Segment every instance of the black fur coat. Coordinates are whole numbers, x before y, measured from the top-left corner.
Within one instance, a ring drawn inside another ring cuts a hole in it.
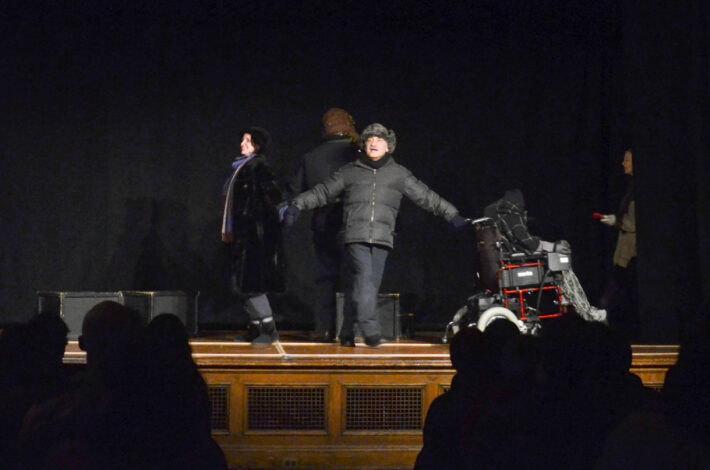
[[[249,161],[240,169],[232,188],[232,202],[231,241],[227,241],[231,246],[231,282],[233,293],[241,295],[249,295],[285,291],[282,239],[277,206],[283,198],[274,174],[263,155],[259,155]],[[223,193],[227,194],[229,179]]]

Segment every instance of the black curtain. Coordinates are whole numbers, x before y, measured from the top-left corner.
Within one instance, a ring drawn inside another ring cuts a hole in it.
[[[2,64],[2,172],[0,304],[3,322],[29,318],[36,308],[36,290],[180,289],[201,291],[201,322],[238,326],[244,319],[228,290],[226,250],[219,241],[222,184],[238,149],[239,129],[252,124],[268,128],[275,139],[270,161],[284,182],[296,170],[300,156],[319,141],[319,118],[329,106],[345,107],[355,116],[359,129],[376,120],[396,130],[399,142],[394,157],[469,217],[481,216],[483,207],[514,186],[523,189],[534,221],[530,228],[546,240],[568,239],[573,245],[575,269],[593,302],[598,301],[610,274],[615,235],[590,219],[592,211],[614,211],[625,188],[620,162],[625,148],[634,147],[639,233],[639,276],[645,341],[674,343],[708,285],[708,236],[706,180],[707,8],[701,1],[668,4],[630,1],[517,1],[494,2],[411,3],[318,2],[315,9],[276,2],[241,3],[212,8],[184,4],[45,6],[5,6]],[[396,247],[389,259],[382,290],[404,293],[419,329],[440,329],[472,292],[477,261],[473,239],[452,236],[443,222],[406,203],[402,207]],[[278,321],[285,327],[308,327],[312,324],[313,257],[307,213],[286,236],[290,293],[275,300]]]
[[[708,116],[707,107],[709,67],[707,56],[709,41],[707,28],[709,16],[706,1],[676,3],[662,2],[626,2],[623,11],[624,24],[621,48],[625,60],[619,73],[626,95],[626,121],[634,147],[635,181],[637,185],[638,259],[642,336],[648,342],[675,342],[686,333],[685,328],[695,315],[707,315],[698,309],[702,298],[708,299],[710,259],[708,248],[708,199],[707,182],[710,175],[707,162]]]

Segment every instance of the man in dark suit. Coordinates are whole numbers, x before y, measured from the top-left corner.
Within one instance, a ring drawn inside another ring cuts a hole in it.
[[[335,316],[336,312],[335,297],[341,270],[344,247],[340,233],[342,228],[343,210],[342,200],[314,210],[312,220],[313,240],[317,263],[316,286],[315,328],[313,339],[320,342],[331,342],[335,340]],[[355,122],[351,115],[341,108],[331,108],[323,114],[322,123],[323,142],[303,156],[299,170],[291,182],[290,187],[292,194],[298,194],[309,189],[323,181],[342,166],[356,159],[360,152],[357,142],[359,137],[355,129]]]

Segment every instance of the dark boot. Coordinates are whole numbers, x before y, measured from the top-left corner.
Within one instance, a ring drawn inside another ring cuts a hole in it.
[[[251,342],[253,347],[265,347],[270,345],[279,339],[279,336],[274,323],[273,317],[270,317],[260,321],[259,326],[259,334]]]
[[[386,342],[385,341],[381,335],[376,335],[368,337],[364,338],[365,343],[368,347],[375,348],[379,347],[381,345]]]
[[[332,343],[337,341],[334,336],[329,330],[324,332],[314,332],[309,335],[311,341],[319,343]]]
[[[259,322],[254,322],[250,321],[247,325],[245,334],[236,336],[233,341],[242,342],[252,342],[255,338],[259,336]]]

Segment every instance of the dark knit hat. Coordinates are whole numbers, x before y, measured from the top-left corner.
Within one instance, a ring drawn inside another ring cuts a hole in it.
[[[267,152],[270,141],[270,137],[269,132],[264,129],[260,127],[249,127],[242,130],[240,138],[245,134],[250,134],[252,139],[252,143],[258,147],[257,152],[261,154],[266,154]]]
[[[377,123],[372,123],[365,128],[361,133],[361,139],[364,144],[371,137],[379,137],[385,140],[388,146],[388,153],[392,154],[394,152],[396,145],[396,136],[394,130],[389,130],[381,124]]]
[[[349,136],[355,143],[360,139],[355,128],[355,122],[352,116],[344,110],[340,108],[331,108],[324,113],[322,120],[322,131],[324,137],[333,136]]]

